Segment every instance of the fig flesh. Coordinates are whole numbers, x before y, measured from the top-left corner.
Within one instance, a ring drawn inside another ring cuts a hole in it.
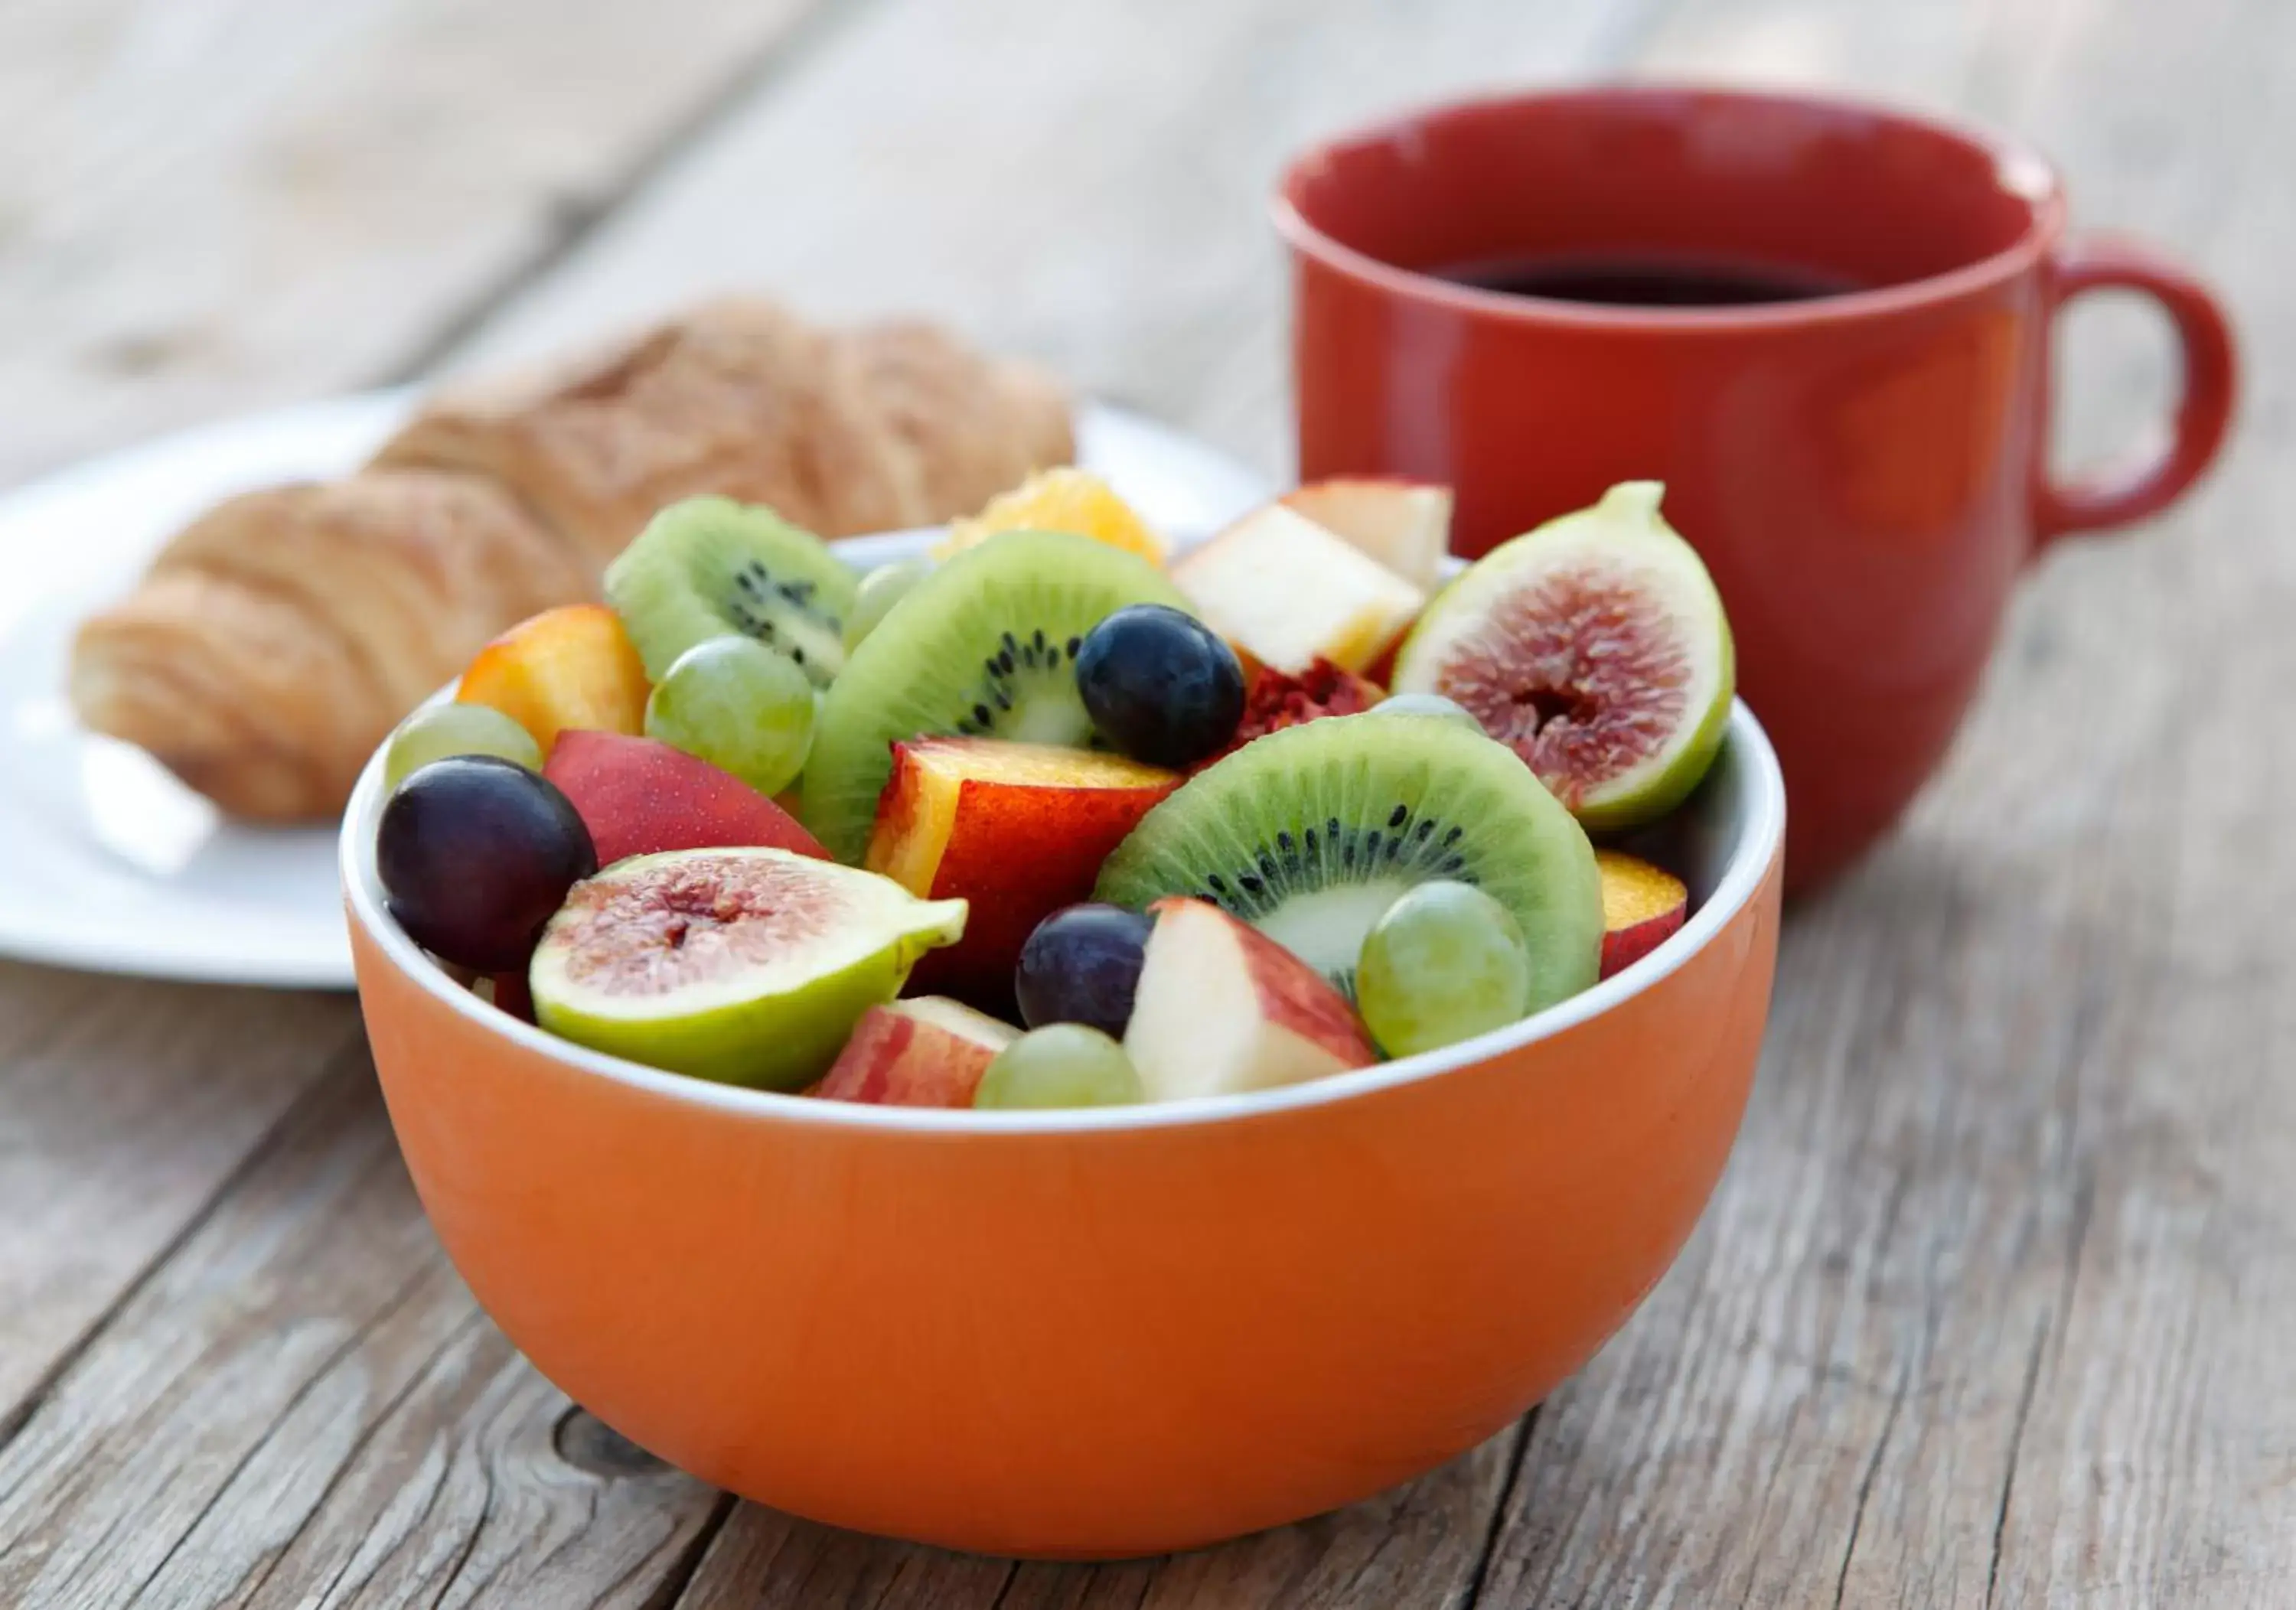
[[[545,929],[529,973],[537,1023],[568,1040],[640,1063],[709,1079],[783,1090],[800,1089],[828,1070],[864,1011],[895,997],[919,955],[961,937],[967,909],[962,901],[920,901],[889,879],[784,850],[746,846],[676,851],[627,858],[575,887]]]
[[[1697,553],[1658,513],[1662,486],[1651,481],[1615,485],[1595,505],[1562,517],[1499,546],[1467,569],[1431,603],[1397,658],[1395,691],[1442,695],[1473,715],[1492,738],[1510,746],[1588,830],[1620,830],[1652,821],[1677,805],[1702,779],[1719,748],[1734,691],[1734,650],[1722,601]]]

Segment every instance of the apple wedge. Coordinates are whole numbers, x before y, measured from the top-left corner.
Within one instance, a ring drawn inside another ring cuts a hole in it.
[[[1181,782],[1179,775],[1110,755],[1079,749],[971,738],[927,738],[895,744],[892,775],[882,795],[864,862],[924,899],[967,899],[972,913],[962,943],[928,956],[914,975],[919,986],[1003,1010],[1011,1002],[1013,968],[1029,933],[1053,911],[1089,898],[1102,862],[1147,812]]]
[[[1330,531],[1388,569],[1430,593],[1441,583],[1443,561],[1447,553],[1454,498],[1448,486],[1389,478],[1333,478],[1300,486],[1279,499],[1281,503]]]
[[[1316,522],[1278,502],[1256,511],[1174,563],[1169,576],[1210,626],[1258,664],[1294,675],[1307,671],[1318,658],[1358,673],[1381,658],[1416,618],[1429,596],[1423,588],[1389,570]]]
[[[1154,919],[1124,1042],[1149,1100],[1237,1093],[1291,1084],[1375,1063],[1380,1058],[1349,1001],[1316,970],[1280,944],[1207,902],[1168,897],[1149,908]]]
[[[1612,850],[1596,851],[1605,928],[1601,955],[1600,977],[1606,978],[1642,958],[1683,926],[1687,912],[1688,891],[1683,881],[1646,861]]]
[[[819,1098],[872,1104],[969,1109],[977,1086],[991,1059],[1019,1035],[1019,1029],[947,997],[922,996],[872,1008],[863,1016],[835,1064],[812,1093]]]

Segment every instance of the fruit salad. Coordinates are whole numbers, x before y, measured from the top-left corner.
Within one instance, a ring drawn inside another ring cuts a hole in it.
[[[1433,1050],[1504,1028],[1641,960],[1684,924],[1691,895],[1656,859],[1628,853],[1697,788],[1718,750],[1734,688],[1731,632],[1705,567],[1661,516],[1660,486],[1632,482],[1501,546],[1447,580],[1448,490],[1352,478],[1303,486],[1177,554],[1103,482],[1067,470],[1007,492],[924,557],[857,573],[830,546],[766,509],[700,497],[663,509],[608,570],[604,601],[545,612],[488,645],[446,701],[411,716],[386,748],[376,865],[395,921],[496,1007],[576,1043],[682,1075],[847,1102],[983,1109],[1097,1107],[1263,1091]]]

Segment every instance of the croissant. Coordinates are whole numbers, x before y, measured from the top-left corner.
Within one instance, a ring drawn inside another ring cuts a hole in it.
[[[1074,452],[1065,396],[1033,369],[983,357],[933,327],[908,323],[824,332],[765,301],[710,304],[554,373],[443,396],[388,442],[366,469],[335,482],[260,490],[221,503],[170,540],[129,597],[83,623],[71,654],[70,696],[86,727],[141,746],[231,815],[273,821],[323,817],[340,812],[365,760],[398,721],[502,630],[537,610],[595,597],[602,570],[661,504],[705,491],[764,503],[827,537],[939,522],[972,511],[1036,469],[1069,461]]]

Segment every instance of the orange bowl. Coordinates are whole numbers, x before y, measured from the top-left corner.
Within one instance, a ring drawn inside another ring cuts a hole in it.
[[[1767,740],[1741,707],[1715,772],[1682,815],[1671,858],[1700,900],[1685,928],[1615,978],[1514,1026],[1443,1050],[1276,1091],[1123,1109],[981,1114],[851,1106],[704,1083],[586,1051],[500,1014],[454,984],[387,917],[373,866],[381,768],[371,765],[346,818],[342,857],[356,964],[373,1058],[408,1169],[443,1246],[488,1313],[545,1376],[622,1434],[699,1476],[765,1504],[840,1526],[995,1554],[1107,1557],[1184,1549],[1333,1508],[1424,1472],[1493,1434],[1552,1389],[1618,1328],[1674,1259],[1717,1181],[1743,1110],[1768,1005],[1777,927],[1784,794]]]

